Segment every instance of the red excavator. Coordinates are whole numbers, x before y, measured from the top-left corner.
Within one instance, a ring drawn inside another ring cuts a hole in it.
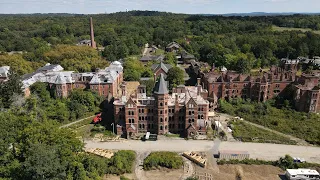
[[[93,119],[92,123],[95,124],[96,124],[102,121],[101,114],[102,113],[100,113],[96,115]]]

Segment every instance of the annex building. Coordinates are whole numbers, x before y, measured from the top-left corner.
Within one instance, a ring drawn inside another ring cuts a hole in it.
[[[32,73],[23,75],[22,80],[25,96],[30,96],[30,86],[37,82],[41,82],[48,83],[51,90],[55,92],[57,97],[61,97],[65,98],[70,94],[73,89],[90,89],[96,92],[101,96],[107,98],[111,98],[118,95],[120,85],[123,81],[123,68],[120,62],[115,61],[110,64],[110,66],[103,69],[97,69],[96,72],[91,72],[79,73],[72,71],[64,71],[64,68],[59,65],[46,64],[45,66],[38,69]]]
[[[198,84],[195,86],[187,86],[181,85],[173,89],[171,94],[169,93],[168,84],[165,80],[164,76],[161,72],[159,80],[156,83],[153,91],[153,95],[149,97],[146,94],[146,86],[142,85],[138,86],[137,91],[131,95],[126,94],[125,82],[122,86],[122,96],[114,101],[114,114],[115,122],[117,125],[117,134],[122,135],[129,138],[139,134],[150,132],[156,134],[162,134],[173,133],[180,134],[186,137],[192,137],[206,133],[209,107],[209,101],[206,100],[208,92],[200,86],[200,79],[198,79]]]
[[[217,71],[213,68],[209,73],[202,73],[202,81],[205,87],[208,91],[208,100],[216,105],[219,99],[224,99],[241,98],[264,102],[277,96],[283,95],[287,89],[292,87],[294,91],[295,97],[293,97],[297,110],[308,112],[320,112],[320,90],[319,86],[320,72],[314,70],[312,74],[304,74],[297,76],[297,72],[299,68],[299,60],[294,60],[282,59],[279,67],[274,66],[270,68],[270,70],[266,72],[261,71],[256,75],[238,73],[224,69],[221,71]]]

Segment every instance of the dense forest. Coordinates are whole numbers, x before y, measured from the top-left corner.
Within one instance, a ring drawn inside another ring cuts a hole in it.
[[[133,55],[139,55],[145,43],[153,44],[163,48],[170,42],[175,41],[179,43],[190,53],[194,54],[199,60],[215,64],[219,67],[223,65],[230,69],[236,69],[239,65],[245,63],[252,68],[266,67],[278,63],[279,59],[284,57],[295,58],[299,56],[307,56],[311,57],[320,55],[320,15],[312,15],[272,16],[250,17],[233,17],[211,16],[190,15],[143,11],[127,12],[108,14],[93,15],[95,34],[95,39],[98,45],[106,48],[100,55],[111,61]],[[0,22],[0,51],[6,52],[15,51],[28,51],[22,56],[26,60],[32,62],[46,61],[47,52],[51,51],[59,44],[75,45],[79,40],[89,39],[89,15],[49,15],[1,15]],[[307,31],[292,30],[279,31],[274,28],[279,26],[290,28],[308,28]],[[65,66],[72,66],[72,64],[65,64]]]

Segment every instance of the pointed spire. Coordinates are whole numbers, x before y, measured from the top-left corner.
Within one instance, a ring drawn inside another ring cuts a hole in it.
[[[167,83],[164,79],[164,76],[161,72],[160,77],[160,78],[158,82],[156,83],[154,91],[155,94],[168,94],[169,92],[167,87]]]

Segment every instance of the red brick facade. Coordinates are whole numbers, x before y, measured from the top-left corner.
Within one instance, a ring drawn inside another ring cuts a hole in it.
[[[139,86],[135,95],[128,98],[128,100],[122,99],[115,100],[114,105],[114,112],[115,122],[118,126],[117,134],[129,137],[139,134],[150,132],[156,134],[164,134],[171,133],[180,134],[187,137],[193,137],[197,135],[206,133],[207,124],[209,107],[209,102],[200,95],[207,94],[207,91],[202,89],[202,87],[190,87],[180,86],[172,90],[172,94],[166,93],[154,93],[153,97],[146,97],[146,90],[145,86]]]
[[[290,64],[288,63],[284,63],[279,67],[273,67],[267,72],[260,72],[259,75],[241,74],[229,71],[221,72],[212,71],[202,75],[202,81],[205,87],[208,91],[208,100],[217,105],[218,99],[227,99],[238,98],[249,99],[263,102],[269,99],[271,99],[286,92],[284,90],[290,85],[295,86],[295,95],[296,109],[300,111],[311,112],[320,112],[319,99],[319,78],[320,73],[312,75],[304,75],[297,78],[296,73],[299,66],[295,63]]]

